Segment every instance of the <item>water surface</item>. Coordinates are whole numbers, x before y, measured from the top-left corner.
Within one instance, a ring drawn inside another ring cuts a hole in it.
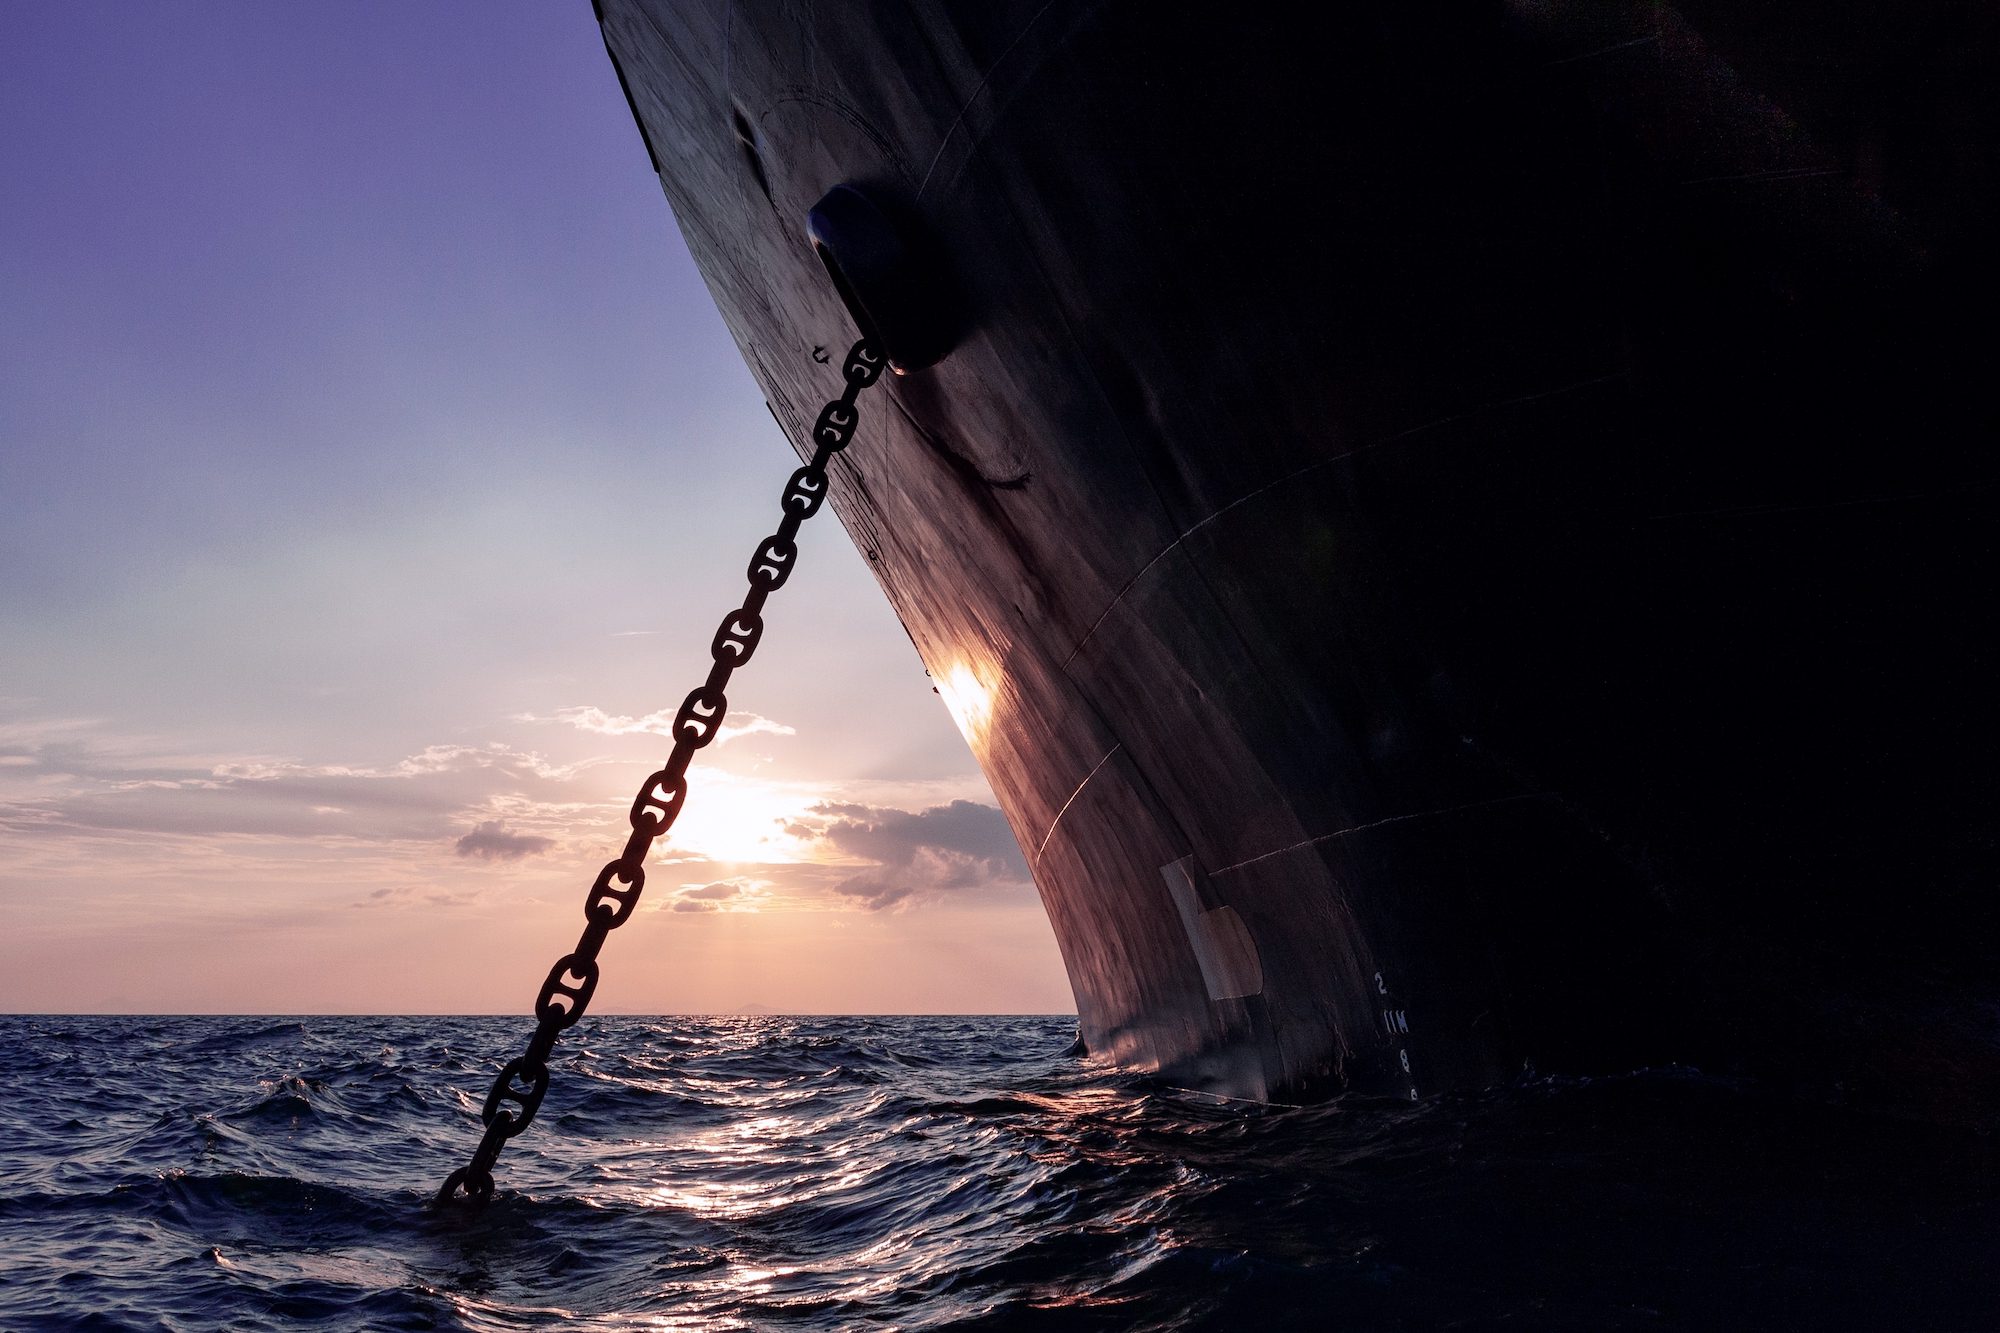
[[[1684,1070],[1597,1080],[1533,1080],[1475,1095],[1257,1111],[1163,1091],[1065,1054],[1071,1018],[590,1018],[566,1037],[539,1121],[502,1156],[499,1198],[475,1219],[426,1209],[437,1181],[470,1151],[490,1073],[526,1039],[526,1018],[0,1018],[0,1328],[187,1329],[1229,1329],[2000,1328],[2000,1192],[1980,1138],[1804,1106]]]

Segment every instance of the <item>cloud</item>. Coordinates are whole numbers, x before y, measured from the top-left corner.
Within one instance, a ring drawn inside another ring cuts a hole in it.
[[[821,803],[785,831],[847,858],[874,864],[834,884],[833,891],[872,911],[904,907],[949,893],[1021,887],[1031,882],[1027,866],[999,809],[963,799],[915,812],[849,803]]]
[[[171,857],[178,873],[211,875],[226,867],[256,865],[259,877],[294,882],[303,864],[345,905],[403,910],[492,905],[491,892],[517,892],[517,881],[492,873],[573,846],[614,848],[622,841],[629,761],[599,759],[570,765],[506,744],[440,744],[369,764],[316,763],[273,755],[187,753],[160,739],[105,734],[69,723],[20,728],[0,770],[0,833],[14,857],[13,874],[57,879],[114,840],[145,846],[155,871]],[[771,783],[704,767],[690,785],[700,796],[652,861],[665,883],[650,893],[650,910],[689,913],[905,911],[927,902],[1028,894],[1030,878],[999,811],[943,784],[866,784],[837,791],[805,782]],[[783,730],[755,714],[730,715],[735,732]],[[425,898],[447,888],[468,890],[464,897]]]
[[[415,905],[443,908],[459,908],[473,905],[477,900],[472,894],[433,889],[425,892],[409,884],[372,890],[365,898],[348,904],[355,909],[390,908],[405,908]]]
[[[308,765],[288,760],[263,758],[243,759],[216,764],[209,773],[213,778],[235,781],[271,781],[304,777],[336,779],[417,778],[459,771],[485,769],[555,781],[567,781],[599,760],[570,765],[555,765],[536,752],[515,750],[499,741],[482,746],[432,744],[386,768],[338,765]]]
[[[923,850],[951,853],[978,860],[1013,861],[1025,872],[1017,846],[1003,815],[994,807],[962,799],[916,812],[847,803],[823,803],[813,808],[816,815],[832,817],[820,835],[842,851],[892,865],[907,864]]]
[[[728,910],[754,911],[768,896],[768,890],[773,887],[769,881],[742,877],[733,877],[709,883],[682,885],[670,902],[670,910],[677,912],[712,912]]]
[[[459,838],[455,845],[456,855],[491,861],[513,861],[548,850],[555,845],[553,838],[509,832],[499,820],[481,822],[470,832]]]
[[[717,733],[716,744],[722,744],[747,735],[762,734],[789,736],[797,734],[795,728],[747,711],[733,710],[725,715],[723,725]]]
[[[515,721],[538,723],[559,722],[593,734],[616,735],[647,734],[670,738],[678,709],[663,709],[638,718],[611,714],[595,706],[560,707],[548,716],[526,713],[515,715]],[[797,734],[794,728],[752,712],[731,709],[717,734],[716,743],[721,744],[747,735],[764,734],[788,736]]]
[[[322,845],[435,844],[474,825],[492,822],[510,836],[543,839],[507,853],[508,845],[474,838],[465,856],[526,855],[601,819],[603,802],[585,799],[576,778],[601,760],[565,766],[505,745],[434,745],[381,767],[309,763],[265,756],[161,756],[143,739],[106,737],[88,741],[52,740],[15,748],[16,761],[0,767],[0,831],[50,838],[130,833],[204,839],[238,836],[309,840]]]
[[[92,730],[102,725],[102,719],[86,718],[27,718],[0,720],[0,748],[39,745],[54,739]],[[0,703],[8,702],[0,698]]]

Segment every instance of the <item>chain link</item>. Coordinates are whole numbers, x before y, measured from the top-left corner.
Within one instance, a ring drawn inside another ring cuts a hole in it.
[[[745,573],[750,588],[742,605],[724,618],[710,646],[713,665],[705,682],[687,695],[673,724],[674,747],[665,765],[642,783],[627,816],[633,830],[621,854],[599,871],[583,907],[587,924],[574,950],[556,961],[535,1000],[536,1030],[524,1053],[505,1064],[492,1086],[480,1115],[487,1128],[467,1164],[451,1173],[436,1194],[435,1205],[461,1199],[478,1207],[494,1193],[493,1167],[506,1141],[524,1131],[534,1118],[550,1085],[549,1059],[559,1034],[583,1018],[599,980],[598,954],[610,932],[632,916],[645,883],[643,859],[654,842],[670,830],[686,802],[686,773],[695,752],[714,741],[729,707],[724,690],[733,672],[750,661],[763,635],[762,607],[769,594],[784,585],[796,564],[798,527],[820,509],[828,490],[827,464],[852,441],[859,419],[856,397],[882,374],[884,361],[865,339],[854,344],[843,366],[845,390],[822,409],[814,428],[815,451],[810,462],[792,474],[780,503],[785,513],[777,531],[760,544]]]

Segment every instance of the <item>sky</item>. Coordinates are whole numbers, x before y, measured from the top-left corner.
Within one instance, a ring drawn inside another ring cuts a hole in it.
[[[97,5],[0,4],[0,793],[0,1010],[20,1012],[522,1012],[576,935],[590,878],[622,846],[632,792],[667,754],[672,711],[706,672],[708,644],[795,464],[686,253],[585,3]],[[606,944],[595,1012],[1070,1012],[1074,1001],[1024,863],[961,737],[861,557],[825,510],[801,537],[802,567],[772,601],[757,659],[732,682],[729,726],[693,767],[685,814],[652,856],[642,910]],[[850,455],[866,467],[866,421]]]

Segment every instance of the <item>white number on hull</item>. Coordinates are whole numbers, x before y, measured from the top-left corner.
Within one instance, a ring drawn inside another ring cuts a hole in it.
[[[1407,1037],[1411,1031],[1406,1009],[1384,1008],[1381,1013],[1386,1033],[1393,1039]],[[1404,1075],[1412,1080],[1408,1088],[1409,1098],[1413,1103],[1420,1098],[1415,1085],[1411,1061],[1407,1044],[1397,1048],[1397,1058]],[[1378,970],[1372,975],[1378,996],[1388,998],[1391,994],[1384,972]]]

